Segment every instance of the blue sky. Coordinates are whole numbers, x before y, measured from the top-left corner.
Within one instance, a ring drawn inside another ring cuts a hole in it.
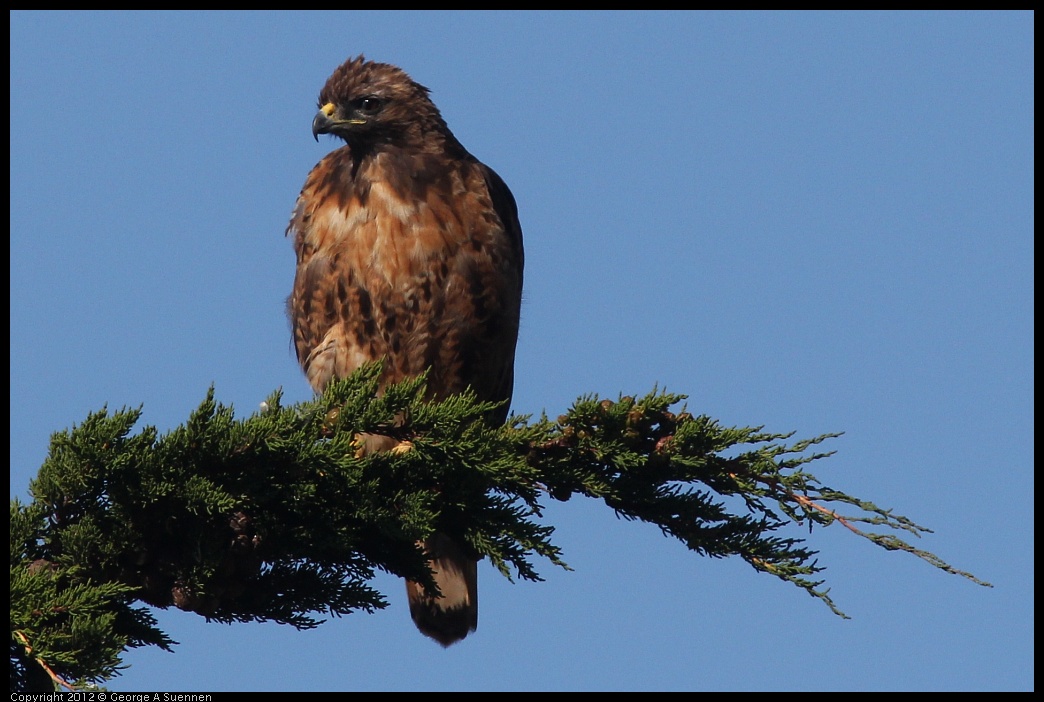
[[[247,415],[277,386],[291,402],[311,396],[293,356],[283,306],[293,278],[294,253],[282,233],[308,170],[337,143],[309,132],[319,88],[336,65],[357,54],[399,65],[428,88],[459,140],[503,176],[518,200],[526,247],[526,278],[513,411],[557,415],[581,394],[644,394],[656,384],[689,396],[689,409],[731,424],[811,436],[841,430],[836,456],[811,467],[825,483],[889,507],[935,530],[916,544],[995,584],[983,589],[904,554],[884,552],[836,527],[811,534],[834,599],[853,619],[844,621],[800,591],[736,561],[701,559],[647,525],[618,521],[600,502],[551,503],[546,514],[573,573],[542,566],[547,582],[511,584],[485,563],[480,568],[480,625],[475,635],[446,651],[419,635],[409,621],[402,584],[389,575],[376,579],[392,606],[375,615],[353,614],[306,633],[275,625],[218,625],[175,610],[157,613],[178,649],[134,651],[112,690],[1029,690],[1033,688],[1033,15],[1026,13],[108,13],[12,13],[11,19],[11,495],[22,497],[46,453],[48,437],[100,408],[144,405],[144,421],[166,431],[183,422],[214,383],[218,399]]]

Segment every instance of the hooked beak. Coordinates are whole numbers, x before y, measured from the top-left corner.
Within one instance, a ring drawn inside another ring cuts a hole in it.
[[[331,117],[334,113],[336,109],[332,103],[328,103],[322,106],[322,107],[313,120],[312,125],[312,133],[315,140],[318,141],[318,135],[330,133],[336,127],[339,122]]]

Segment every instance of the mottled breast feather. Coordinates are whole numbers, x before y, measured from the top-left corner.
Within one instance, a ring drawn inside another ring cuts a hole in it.
[[[320,392],[333,377],[343,377],[364,362],[385,358],[384,381],[391,382],[432,369],[428,390],[434,398],[460,392],[470,385],[482,400],[509,400],[512,392],[514,356],[520,310],[523,266],[522,237],[514,198],[498,174],[469,155],[459,161],[439,163],[434,156],[413,157],[420,166],[406,169],[412,160],[394,150],[377,153],[358,163],[347,145],[329,154],[311,172],[299,198],[288,231],[293,234],[297,256],[297,274],[289,306],[296,353],[313,388]],[[494,419],[502,422],[507,412],[507,405]],[[404,179],[402,171],[426,176]]]

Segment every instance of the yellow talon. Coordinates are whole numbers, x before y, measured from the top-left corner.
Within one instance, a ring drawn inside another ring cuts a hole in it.
[[[360,459],[364,457],[367,453],[365,436],[361,434],[355,434],[350,444],[355,448],[354,454],[355,458]]]
[[[413,449],[413,443],[407,440],[405,440],[400,442],[389,450],[393,453],[399,455],[409,452]]]

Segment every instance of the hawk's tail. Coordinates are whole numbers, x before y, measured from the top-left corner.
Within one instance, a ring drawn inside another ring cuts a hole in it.
[[[431,597],[426,594],[422,584],[411,581],[406,582],[410,613],[419,630],[445,647],[464,638],[477,627],[478,608],[477,595],[477,561],[466,555],[462,549],[444,534],[437,533],[424,542],[423,546],[430,558],[430,564],[435,582],[441,593],[442,597]]]

